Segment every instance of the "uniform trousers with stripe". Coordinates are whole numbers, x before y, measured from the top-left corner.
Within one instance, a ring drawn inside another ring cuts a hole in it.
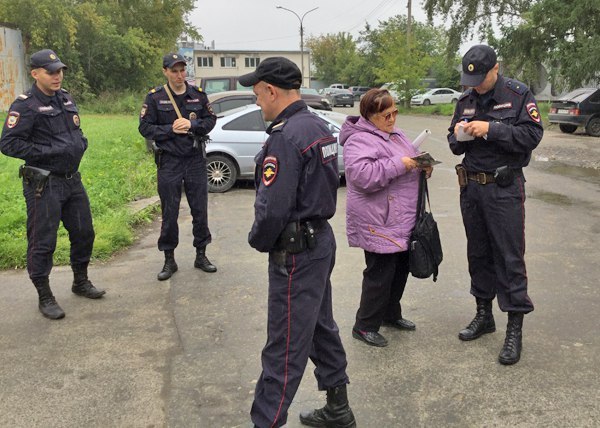
[[[158,191],[161,203],[162,220],[158,246],[159,251],[174,250],[179,244],[179,234],[178,219],[183,185],[192,217],[193,247],[198,248],[203,248],[212,241],[208,223],[208,188],[206,166],[206,162],[201,153],[186,157],[174,156],[168,153],[162,153],[157,175]]]
[[[505,312],[516,312],[527,313],[533,311],[534,307],[528,295],[528,282],[524,257],[525,249],[525,201],[524,176],[518,175],[512,184],[506,187],[501,187],[494,183],[482,185],[469,180],[467,186],[461,189],[460,202],[462,215],[467,238],[467,253],[471,283],[471,294],[476,297],[491,300],[497,296],[500,309]]]
[[[317,233],[317,247],[294,255],[287,254],[286,267],[278,266],[274,261],[273,254],[269,254],[269,281],[267,342],[262,352],[262,372],[257,382],[251,416],[253,423],[260,428],[283,426],[287,420],[287,412],[298,388],[309,357],[316,367],[314,372],[320,391],[350,383],[346,371],[347,363],[346,356],[332,312],[332,294],[330,276],[334,266],[336,246],[331,226],[327,225]]]
[[[27,255],[27,270],[31,279],[49,277],[53,264],[53,255],[56,248],[57,238],[57,233],[61,220],[68,233],[70,244],[70,264],[84,264],[89,262],[92,253],[95,236],[89,200],[78,172],[70,178],[50,176],[40,197],[36,197],[33,184],[23,183],[23,191],[27,207],[27,236],[28,240]]]

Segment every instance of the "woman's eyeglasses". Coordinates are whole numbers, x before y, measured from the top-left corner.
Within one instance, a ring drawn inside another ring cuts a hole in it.
[[[387,113],[378,113],[378,115],[383,116],[383,118],[387,121],[388,121],[393,118],[395,119],[398,113],[398,110],[396,109],[392,111]]]

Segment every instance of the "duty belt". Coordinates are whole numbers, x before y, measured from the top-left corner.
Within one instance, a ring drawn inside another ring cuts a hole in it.
[[[80,174],[77,170],[76,172],[62,173],[54,172],[50,172],[50,176],[55,177],[67,179],[71,179],[78,176]]]
[[[467,172],[467,178],[470,180],[477,182],[479,184],[485,185],[486,184],[490,184],[495,182],[495,178],[493,173],[477,172]]]

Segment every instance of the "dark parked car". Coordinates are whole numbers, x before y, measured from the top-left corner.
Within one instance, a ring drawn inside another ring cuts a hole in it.
[[[600,89],[596,88],[581,88],[572,91],[556,100],[552,102],[548,117],[550,123],[558,123],[561,131],[565,133],[573,133],[580,126],[584,127],[587,134],[596,137],[600,136]]]
[[[338,105],[354,107],[354,97],[352,93],[349,89],[340,89],[326,88],[324,91],[331,105],[334,107],[338,106]]]
[[[208,97],[214,112],[218,114],[222,112],[246,105],[256,103],[256,96],[252,91],[248,91],[246,87],[245,90],[220,92],[208,94]],[[301,98],[305,101],[308,106],[318,110],[332,110],[331,106],[326,98],[319,94],[315,95],[301,92]]]
[[[318,93],[316,89],[302,87],[300,90],[301,96],[308,106],[318,110],[327,110],[331,111],[332,107],[328,99],[322,95]]]
[[[355,100],[360,100],[360,97],[371,89],[370,87],[358,86],[353,86],[349,88],[353,95]]]

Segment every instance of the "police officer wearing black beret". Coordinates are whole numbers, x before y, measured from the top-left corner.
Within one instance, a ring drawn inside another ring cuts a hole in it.
[[[19,174],[23,179],[23,190],[27,208],[27,271],[39,295],[39,310],[48,319],[61,319],[66,315],[55,299],[49,285],[49,275],[52,268],[58,228],[61,221],[68,232],[71,245],[70,260],[74,276],[72,292],[80,296],[95,299],[102,297],[106,291],[95,288],[88,278],[87,272],[95,238],[89,201],[78,171],[79,164],[89,143],[80,128],[80,119],[76,104],[70,94],[61,87],[66,66],[52,50],[45,49],[33,54],[30,59],[31,75],[35,82],[29,91],[19,96],[11,106],[3,128],[0,144],[0,150],[7,156],[23,159],[26,163],[20,169]]]
[[[330,276],[335,262],[335,239],[328,221],[335,213],[338,184],[337,143],[325,123],[307,109],[299,94],[302,78],[300,70],[294,63],[284,57],[271,57],[262,61],[255,71],[240,77],[239,82],[244,86],[252,86],[266,121],[273,121],[267,130],[269,137],[256,159],[255,179],[257,190],[255,205],[255,219],[248,237],[251,246],[261,252],[269,253],[268,339],[262,353],[263,370],[257,383],[251,413],[252,422],[259,428],[284,426],[287,420],[287,412],[299,385],[309,357],[316,365],[315,373],[319,389],[327,391],[327,404],[322,408],[300,414],[301,423],[312,426],[355,427],[355,421],[347,399],[346,385],[349,381],[346,372],[347,363],[338,328],[333,318]]]
[[[142,108],[139,123],[139,131],[145,138],[154,140],[158,182],[158,191],[161,202],[162,218],[161,232],[158,241],[158,249],[164,252],[165,262],[157,277],[159,281],[169,279],[178,269],[173,252],[179,243],[178,217],[183,185],[192,216],[193,236],[193,245],[196,249],[195,267],[207,272],[216,272],[217,268],[210,262],[206,255],[206,247],[212,240],[208,224],[208,188],[205,153],[205,138],[215,125],[217,119],[210,106],[206,95],[201,89],[186,82],[186,61],[183,56],[175,53],[169,53],[163,57],[163,73],[167,79],[167,84],[151,90],[148,94]]]
[[[467,252],[471,282],[471,294],[475,296],[477,309],[476,315],[469,325],[458,334],[462,341],[469,341],[496,330],[492,310],[492,300],[497,297],[500,309],[509,315],[504,345],[499,355],[499,362],[506,365],[518,363],[521,354],[523,316],[535,309],[527,292],[528,282],[524,257],[525,249],[524,223],[525,219],[525,178],[522,169],[529,164],[532,152],[542,139],[543,131],[540,114],[534,96],[523,83],[500,75],[495,51],[487,45],[475,45],[462,58],[462,72],[461,84],[469,88],[459,98],[449,130],[448,139],[452,153],[464,156],[461,164],[456,167],[460,188],[460,203],[467,240]]]

